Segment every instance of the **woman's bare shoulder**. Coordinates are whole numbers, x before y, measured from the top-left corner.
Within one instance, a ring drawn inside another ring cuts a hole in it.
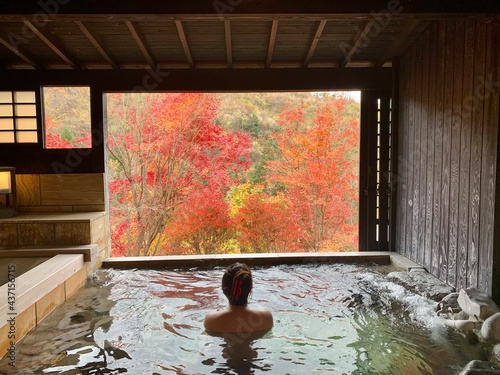
[[[244,332],[265,331],[271,329],[273,326],[273,319],[271,311],[266,309],[262,310],[251,310],[243,309],[245,310],[228,311],[228,310],[212,312],[208,313],[205,318],[204,324],[206,331],[231,332]]]
[[[205,317],[204,321],[204,325],[207,330],[212,330],[219,325],[219,322],[223,316],[223,315],[227,313],[226,311],[215,311],[213,312],[209,312]]]
[[[267,309],[263,309],[261,310],[256,310],[255,312],[261,316],[262,320],[261,327],[262,325],[263,329],[268,329],[272,328],[274,323],[273,320],[273,316],[271,311]]]

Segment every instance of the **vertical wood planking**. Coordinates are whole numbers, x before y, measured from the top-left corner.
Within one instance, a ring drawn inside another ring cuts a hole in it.
[[[498,67],[497,36],[497,23],[492,22],[486,25],[486,68],[483,83],[485,87],[484,96],[484,116],[482,172],[481,177],[482,184],[481,189],[480,223],[481,255],[479,264],[480,270],[479,288],[491,294],[492,288],[493,262],[493,246],[495,202],[496,176],[496,162],[498,127],[498,118],[499,88],[494,86],[498,84],[499,79],[498,74]]]
[[[472,107],[467,105],[466,101],[473,96],[474,50],[474,42],[475,20],[467,20],[465,23],[463,72],[463,91],[461,103],[462,108],[461,117],[460,156],[459,160],[460,166],[459,189],[458,223],[457,266],[457,288],[467,288],[468,242],[469,207],[470,203],[469,197],[470,185],[470,154],[471,138],[472,116]]]
[[[436,100],[435,131],[434,158],[434,184],[433,217],[433,238],[432,242],[433,262],[432,272],[435,275],[442,280],[441,256],[443,255],[441,249],[441,227],[442,197],[443,141],[444,119],[444,101],[445,85],[444,81],[445,71],[445,51],[446,31],[445,22],[442,21],[435,24],[436,54]]]
[[[409,259],[414,260],[412,250],[412,237],[413,233],[412,229],[413,221],[413,171],[415,163],[414,162],[414,144],[415,134],[414,123],[415,79],[415,69],[416,65],[415,61],[416,57],[416,49],[414,45],[409,52],[409,76],[410,86],[408,92],[407,99],[409,103],[408,114],[408,120],[407,124],[408,130],[408,147],[407,178],[407,200],[406,221],[406,226],[407,230],[406,237],[406,255]]]
[[[393,59],[393,84],[391,93],[390,132],[390,166],[389,185],[390,193],[389,232],[389,242],[388,251],[397,251],[397,242],[399,237],[397,221],[399,205],[397,204],[398,200],[398,164],[399,142],[399,129],[398,125],[399,121],[399,77],[400,59]]]
[[[402,252],[401,243],[401,233],[404,227],[400,224],[402,214],[401,207],[398,203],[400,199],[402,179],[401,168],[401,164],[403,160],[403,153],[401,147],[401,140],[403,128],[399,129],[399,123],[401,123],[401,118],[403,110],[400,106],[399,101],[402,96],[401,92],[402,88],[402,84],[400,79],[402,66],[402,57],[393,59],[393,64],[395,64],[394,77],[394,85],[392,95],[392,111],[391,116],[392,122],[392,134],[391,138],[392,152],[391,159],[392,163],[391,168],[391,187],[392,191],[391,204],[391,244],[390,251],[394,251],[400,253]]]
[[[483,139],[484,101],[479,98],[484,98],[484,85],[481,84],[481,80],[485,73],[486,37],[486,23],[476,21],[475,33],[474,52],[473,95],[470,102],[466,100],[464,104],[467,108],[469,104],[472,108],[472,115],[470,169],[470,194],[468,238],[468,287],[477,287],[479,278],[479,269],[478,265],[480,254],[480,239],[479,234],[480,220],[481,175],[482,163],[482,137]]]
[[[421,109],[420,154],[420,159],[419,163],[421,167],[420,174],[419,205],[419,213],[418,252],[419,250],[418,262],[429,270],[426,241],[427,207],[427,185],[428,173],[427,169],[428,165],[427,163],[430,158],[428,150],[428,139],[430,107],[428,90],[429,88],[429,47],[430,34],[428,29],[423,35],[423,39],[421,65],[422,65],[420,86],[422,86],[420,105]]]
[[[407,187],[408,156],[408,130],[407,126],[409,101],[406,100],[408,93],[410,82],[408,78],[409,72],[407,53],[401,58],[400,71],[401,78],[400,81],[400,97],[403,99],[399,101],[400,108],[399,119],[399,134],[398,171],[398,180],[397,184],[398,188],[398,200],[399,204],[397,204],[398,212],[397,226],[400,228],[399,235],[399,244],[398,251],[402,254],[407,255],[406,246],[406,227]]]
[[[495,60],[493,62],[493,66],[496,70],[494,74],[494,82],[497,82],[495,93],[493,100],[494,109],[493,118],[497,125],[496,150],[496,177],[495,200],[494,225],[498,227],[500,220],[500,112],[500,85],[497,84],[500,80],[500,51],[496,48]],[[492,265],[493,269],[492,280],[492,287],[491,296],[497,304],[500,304],[500,234],[498,230],[495,230],[493,236],[493,260]],[[498,46],[500,42],[500,21],[498,21],[492,25],[492,45]]]
[[[460,148],[462,113],[463,83],[464,29],[464,21],[457,21],[454,23],[455,31],[453,36],[454,40],[454,56],[453,87],[451,115],[451,130],[450,187],[450,194],[449,213],[450,217],[449,226],[448,281],[449,285],[456,287],[457,277],[457,256],[458,222],[460,167]]]
[[[436,108],[436,91],[437,87],[436,82],[437,44],[436,29],[435,25],[429,29],[429,36],[428,43],[429,47],[428,78],[428,117],[427,150],[428,154],[427,163],[427,178],[426,201],[426,220],[425,243],[425,251],[426,249],[425,262],[426,267],[431,273],[435,269],[434,264],[432,240],[433,240],[433,217],[434,195],[434,178],[435,148],[435,130]]]
[[[453,21],[446,21],[445,65],[445,85],[443,132],[442,186],[441,200],[440,259],[441,272],[440,273],[440,279],[446,282],[448,281],[449,245],[449,234],[450,212],[449,208],[450,198],[449,190],[450,186],[451,145],[452,126],[450,109],[452,109],[453,77],[454,43],[454,35],[455,29]]]
[[[416,44],[415,71],[415,79],[413,83],[415,87],[414,106],[414,123],[413,121],[414,131],[413,168],[414,170],[412,196],[413,207],[412,230],[412,246],[411,250],[412,254],[412,260],[419,263],[419,244],[420,230],[419,225],[420,203],[421,171],[421,135],[422,121],[421,122],[422,101],[422,42]]]
[[[437,20],[400,58],[399,143],[398,178],[405,182],[398,185],[398,250],[425,267],[434,275],[456,288],[475,287],[500,299],[500,268],[500,235],[495,230],[500,221],[500,183],[498,159],[500,90],[499,53],[496,47],[500,42],[499,22],[495,19],[473,18],[465,20]]]

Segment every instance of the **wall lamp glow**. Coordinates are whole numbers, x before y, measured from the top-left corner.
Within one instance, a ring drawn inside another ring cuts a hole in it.
[[[13,167],[0,167],[0,218],[4,218],[16,216],[18,214],[17,195],[16,189],[15,168]]]

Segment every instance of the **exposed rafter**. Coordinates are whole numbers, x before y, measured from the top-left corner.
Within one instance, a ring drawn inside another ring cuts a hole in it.
[[[184,52],[185,56],[190,68],[194,68],[194,63],[190,50],[183,26],[182,21],[176,19],[175,23],[178,33]]]
[[[152,56],[146,44],[142,35],[134,23],[135,22],[129,21],[125,21],[125,23],[133,37],[138,47],[142,53],[144,57],[152,69],[154,69],[156,65],[157,65]]]
[[[68,14],[51,18],[49,22],[42,24],[29,17],[16,18],[12,16],[0,14],[0,26],[5,30],[0,47],[0,59],[5,69],[21,69],[32,68],[59,69],[67,67],[86,69],[142,69],[146,66],[154,69],[213,68],[332,68],[347,67],[354,68],[380,66],[399,53],[425,29],[425,23],[434,21],[423,15],[412,17],[402,14],[394,14],[388,27],[380,32],[377,18],[369,14],[360,14],[352,17],[339,14],[301,14],[290,16],[285,13],[246,15],[232,12],[224,15],[216,28],[213,15],[184,13],[180,14],[130,14],[128,18],[120,14],[115,17],[92,14],[88,15]],[[11,34],[36,40],[31,43],[12,43]],[[365,48],[367,41],[371,41],[380,48]],[[54,52],[64,60],[54,58]],[[45,44],[38,42],[39,36]]]
[[[231,30],[231,25],[230,20],[225,19],[227,20],[224,20],[225,34],[226,50],[228,67],[231,68],[233,67],[232,45]]]
[[[119,69],[119,65],[108,50],[104,46],[102,42],[98,37],[91,32],[89,28],[84,22],[80,21],[75,21],[76,25],[79,27],[82,32],[89,40],[94,46],[105,60],[115,69]]]
[[[367,39],[367,35],[375,23],[374,18],[366,23],[361,33],[358,33],[353,41],[351,48],[345,56],[344,60],[338,65],[341,67],[345,67],[350,61],[353,55],[360,50]]]
[[[381,67],[389,59],[396,55],[408,38],[422,22],[421,20],[414,19],[409,21],[408,25],[399,33],[397,37],[393,42],[389,49],[385,50],[383,54],[375,64],[376,67]]]
[[[318,22],[318,23],[315,34],[311,40],[310,46],[308,50],[308,52],[303,62],[303,68],[307,68],[311,60],[315,50],[319,41],[324,28],[327,22],[326,20],[322,20]]]
[[[270,68],[274,50],[274,48],[279,22],[278,20],[273,20],[270,34],[269,39],[268,49],[266,61],[266,68]]]
[[[55,53],[65,62],[73,69],[81,69],[80,65],[75,58],[74,58],[66,51],[61,47],[59,42],[52,36],[44,33],[32,23],[26,19],[22,22],[36,35]]]
[[[42,64],[38,63],[25,49],[22,44],[20,40],[16,46],[9,42],[9,38],[8,34],[0,27],[0,44],[4,46],[21,59],[29,65],[35,68],[39,69],[43,69]]]

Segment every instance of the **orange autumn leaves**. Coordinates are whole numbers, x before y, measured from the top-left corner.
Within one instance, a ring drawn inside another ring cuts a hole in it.
[[[330,104],[319,108],[310,125],[304,126],[305,120],[300,109],[293,109],[283,114],[280,122],[282,130],[274,135],[282,158],[268,162],[269,179],[286,187],[287,195],[291,200],[290,213],[297,218],[306,250],[314,251],[329,250],[334,251],[355,248],[357,239],[354,234],[357,230],[357,182],[359,127],[355,119],[342,117],[342,111],[346,104],[345,99],[337,99]]]
[[[252,182],[248,175],[252,162],[252,149],[259,140],[255,134],[229,130],[218,124],[219,98],[213,94],[115,94],[108,97],[110,168],[110,190],[113,252],[115,256],[260,252],[333,251],[357,250],[357,172],[359,161],[359,121],[347,110],[354,104],[347,99],[333,96],[320,104],[313,115],[305,114],[301,106],[288,108],[279,115],[278,126],[271,134],[274,150],[273,157],[264,164],[262,181]]]

